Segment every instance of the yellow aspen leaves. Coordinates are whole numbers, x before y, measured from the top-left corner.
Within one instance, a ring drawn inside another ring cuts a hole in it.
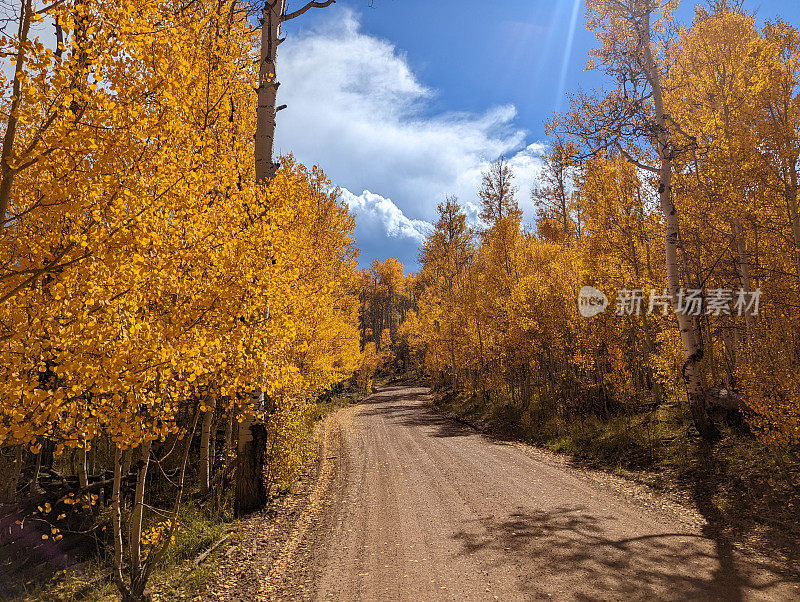
[[[321,170],[303,167],[287,156],[271,186],[256,185],[252,163],[257,73],[250,61],[258,42],[244,12],[206,0],[181,6],[143,2],[55,2],[39,16],[51,24],[57,19],[64,38],[60,51],[35,41],[0,35],[0,52],[12,57],[22,47],[26,59],[16,81],[22,91],[16,97],[9,85],[0,94],[1,129],[9,128],[8,115],[17,117],[16,135],[6,152],[15,171],[6,200],[0,259],[0,392],[0,445],[24,444],[35,454],[46,440],[55,442],[59,452],[75,450],[101,437],[124,449],[187,431],[187,414],[209,397],[216,397],[222,411],[249,412],[252,391],[265,391],[274,406],[256,409],[280,435],[287,466],[295,466],[309,452],[306,437],[313,396],[351,375],[359,363],[358,304],[355,288],[354,221]]]
[[[639,413],[685,395],[684,377],[689,360],[696,362],[701,402],[715,388],[738,392],[742,416],[763,441],[789,449],[800,441],[800,310],[800,188],[797,167],[800,156],[800,33],[784,21],[759,25],[754,16],[721,2],[714,9],[697,8],[693,22],[666,36],[677,3],[671,0],[620,2],[590,0],[588,18],[600,41],[593,66],[606,69],[619,86],[604,96],[577,96],[569,113],[554,117],[549,132],[561,135],[545,154],[541,181],[532,194],[539,211],[534,230],[519,226],[512,175],[501,160],[486,173],[481,191],[483,225],[477,236],[467,231],[464,212],[453,199],[439,206],[439,221],[423,247],[421,272],[414,285],[415,308],[401,328],[411,356],[432,376],[460,389],[516,425],[561,427],[573,417],[608,417],[624,412]],[[672,299],[667,314],[649,308],[646,301],[666,288],[670,271],[683,288],[704,291],[704,304],[717,297],[732,300],[727,311],[710,311],[706,303],[693,320],[702,353],[687,359]],[[650,121],[654,73],[639,73],[630,65],[647,65],[641,53],[651,43],[653,66],[662,80],[665,128]],[[611,305],[589,319],[578,312],[578,293],[586,285],[605,293]],[[759,312],[738,312],[734,304],[740,291],[760,294]],[[618,293],[641,294],[639,311],[624,311]],[[667,236],[667,220],[678,215],[678,241]],[[663,166],[671,171],[670,196],[663,193]],[[672,212],[661,210],[663,196],[675,206]],[[670,270],[666,253],[679,246]],[[657,153],[666,135],[669,152]]]

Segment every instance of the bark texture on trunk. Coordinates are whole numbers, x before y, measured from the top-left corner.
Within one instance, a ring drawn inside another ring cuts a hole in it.
[[[266,0],[262,11],[261,40],[255,140],[255,170],[256,180],[260,183],[267,183],[275,177],[279,166],[273,159],[275,130],[276,130],[277,94],[279,84],[277,80],[277,56],[282,20],[285,8],[285,0]]]
[[[237,516],[243,516],[266,505],[267,497],[264,475],[264,467],[267,438],[267,432],[264,424],[255,420],[250,416],[239,425],[239,436],[237,448],[236,483],[234,511]]]
[[[121,507],[122,503],[121,498],[122,470],[122,452],[118,447],[115,448],[114,471],[111,505],[112,512],[111,517],[113,532],[113,574],[114,580],[123,598],[129,595],[129,591],[125,584],[123,572],[123,548],[122,525]]]
[[[746,242],[744,236],[744,229],[740,219],[735,219],[732,224],[732,230],[735,236],[738,259],[738,266],[742,284],[742,288],[747,291],[751,291],[754,289],[751,277],[749,255]],[[745,311],[744,314],[746,329],[746,336],[749,336],[752,324],[752,316],[749,311]]]
[[[264,0],[261,16],[261,40],[256,115],[256,129],[254,137],[254,161],[256,182],[267,185],[276,176],[279,166],[274,160],[274,143],[277,113],[280,109],[277,105],[277,95],[279,84],[277,80],[277,53],[280,42],[281,26],[283,22],[299,17],[309,10],[315,8],[323,8],[333,4],[335,0],[312,0],[294,12],[286,14],[286,0]],[[264,462],[266,439],[266,428],[255,420],[252,412],[248,412],[239,428],[237,451],[235,510],[237,515],[242,515],[265,505],[267,496],[264,481]]]
[[[43,493],[44,491],[39,485],[39,478],[42,462],[42,449],[35,455],[35,461],[32,474],[29,485],[29,488],[31,495],[37,495]]]
[[[2,151],[0,155],[0,225],[6,221],[6,215],[10,201],[13,183],[17,170],[12,168],[9,162],[14,153],[14,146],[18,122],[17,110],[22,99],[22,79],[26,58],[26,53],[31,17],[33,11],[31,0],[26,0],[20,4],[20,20],[18,33],[19,49],[15,62],[15,71],[12,86],[12,100],[3,141]]]
[[[83,446],[78,451],[78,471],[79,485],[82,489],[88,486],[88,456],[86,447],[88,442],[84,441]]]
[[[663,99],[663,90],[658,66],[652,54],[650,30],[650,14],[642,21],[642,35],[646,74],[652,89],[655,114],[657,146],[659,158],[659,200],[665,223],[665,250],[668,290],[675,308],[679,309],[681,284],[678,256],[680,233],[679,217],[672,198],[672,182],[674,170],[674,156],[669,137],[669,131]],[[689,406],[694,423],[701,436],[707,441],[714,441],[719,438],[719,431],[709,418],[702,383],[701,364],[703,352],[699,330],[693,317],[683,312],[676,312],[685,360],[682,369],[682,376],[686,387]]]
[[[280,41],[280,33],[287,0],[265,0],[261,17],[261,41],[256,116],[256,130],[254,138],[254,158],[256,182],[267,185],[275,176],[279,167],[273,158],[277,108],[276,103],[279,84],[277,80],[277,52]],[[265,505],[267,496],[263,480],[265,443],[259,436],[259,429],[252,412],[248,412],[239,426],[236,463],[236,482],[234,507],[237,517],[246,514]]]
[[[145,486],[149,462],[151,442],[141,444],[142,457],[139,463],[133,508],[131,512],[129,534],[129,556],[131,580],[131,591],[135,593],[142,580],[141,546],[142,524],[144,509],[144,500]]]
[[[784,193],[790,214],[790,218],[795,257],[795,263],[798,288],[800,291],[800,206],[798,206],[798,180],[796,168],[792,165],[790,169],[790,181],[785,187]]]

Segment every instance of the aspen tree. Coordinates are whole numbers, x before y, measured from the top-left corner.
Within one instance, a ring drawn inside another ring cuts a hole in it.
[[[268,182],[275,177],[279,165],[274,159],[274,140],[276,127],[277,103],[277,93],[280,84],[277,79],[277,55],[279,45],[282,41],[281,34],[281,27],[283,23],[301,16],[313,8],[324,8],[335,3],[335,0],[313,1],[294,11],[287,12],[287,0],[264,0],[260,13],[261,37],[257,107],[257,119],[254,145],[256,177],[257,182]]]
[[[280,84],[277,79],[277,59],[278,47],[281,42],[281,27],[284,22],[299,17],[312,8],[324,8],[333,4],[336,0],[315,1],[309,2],[300,9],[287,13],[287,0],[264,0],[260,13],[261,37],[258,79],[254,152],[255,180],[258,185],[267,186],[275,178],[279,166],[274,157],[274,144],[277,114],[280,108],[277,104],[277,93]],[[252,415],[248,413],[240,426],[237,447],[236,512],[242,514],[264,506],[266,502],[266,489],[260,484],[264,470],[263,455],[256,448],[265,444],[261,439],[261,425],[254,422]],[[253,405],[259,405],[263,400],[263,392],[253,396]]]
[[[618,87],[602,101],[582,96],[582,115],[575,115],[572,123],[566,126],[567,131],[577,135],[591,146],[600,140],[604,147],[617,151],[640,169],[654,176],[665,229],[664,233],[667,286],[675,308],[680,308],[680,294],[683,284],[680,253],[681,237],[680,217],[673,194],[676,155],[682,150],[677,140],[676,125],[665,107],[661,57],[656,54],[659,43],[654,37],[662,33],[677,4],[674,0],[591,0],[587,3],[590,28],[594,29],[602,45],[595,53],[595,57],[603,64],[608,74],[616,79]],[[684,354],[681,373],[695,425],[703,438],[712,442],[720,436],[708,415],[702,380],[703,347],[699,327],[693,317],[684,312],[676,313]],[[641,159],[645,149],[629,147],[642,142],[654,148],[654,166]]]
[[[537,207],[537,226],[539,231],[547,236],[560,240],[567,241],[574,238],[577,234],[573,216],[574,210],[571,199],[571,189],[575,175],[575,156],[577,152],[573,144],[560,138],[556,138],[544,156],[544,167],[538,183],[531,192],[531,197]],[[557,233],[559,227],[561,232]]]
[[[21,94],[11,98],[14,86],[2,87],[0,130],[14,141],[5,145],[7,202],[0,255],[0,412],[0,441],[5,457],[12,456],[7,495],[14,496],[25,456],[45,469],[53,456],[68,452],[81,460],[75,470],[81,487],[103,467],[99,448],[113,452],[112,520],[114,579],[126,600],[139,600],[178,523],[191,445],[203,408],[233,418],[254,412],[244,400],[251,390],[264,390],[275,410],[264,427],[274,443],[273,472],[283,487],[308,459],[312,400],[328,387],[351,376],[359,363],[352,217],[323,173],[286,160],[267,188],[256,182],[253,152],[256,111],[249,109],[257,83],[251,60],[258,43],[241,2],[198,1],[183,5],[72,1],[53,3],[38,11],[33,3],[24,3],[21,24],[42,19],[58,24],[58,47],[50,48],[23,32],[0,36],[0,52],[22,60],[16,79]],[[177,476],[174,506],[167,521],[153,526],[151,463],[173,443]],[[205,461],[210,472],[213,412],[204,419]],[[126,499],[132,499],[130,520],[124,520]]]
[[[472,247],[473,233],[466,223],[466,215],[455,197],[448,197],[445,202],[438,205],[439,218],[432,233],[423,246],[420,257],[423,267],[420,278],[427,295],[435,295],[441,303],[441,311],[437,314],[443,323],[440,327],[440,333],[446,338],[450,361],[449,372],[455,385],[459,374],[459,365],[456,359],[456,348],[463,345],[460,332],[463,327],[462,313],[459,300],[464,291],[464,280],[465,272],[472,258]]]

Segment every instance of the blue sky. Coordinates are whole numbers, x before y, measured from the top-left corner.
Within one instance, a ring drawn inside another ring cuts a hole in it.
[[[455,194],[474,217],[481,169],[501,154],[508,156],[517,174],[518,196],[527,220],[534,219],[528,193],[539,169],[539,155],[547,143],[543,123],[566,104],[564,94],[603,86],[601,74],[585,71],[588,51],[595,44],[593,33],[585,31],[583,0],[375,0],[371,9],[368,0],[340,0],[332,7],[307,13],[287,26],[288,41],[281,46],[279,58],[280,100],[290,107],[279,114],[277,142],[279,152],[293,152],[303,163],[320,165],[342,191],[357,220],[356,235],[363,267],[376,258],[397,257],[412,271],[417,269],[418,248],[436,215],[435,207],[448,194]],[[746,0],[745,8],[756,11],[760,21],[782,18],[800,27],[800,4],[795,0]],[[690,21],[696,2],[683,0],[678,19]],[[291,9],[303,0],[290,0]]]

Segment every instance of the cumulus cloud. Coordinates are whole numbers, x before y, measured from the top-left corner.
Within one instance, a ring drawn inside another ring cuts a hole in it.
[[[510,105],[493,106],[482,113],[435,112],[435,92],[421,83],[411,69],[405,55],[390,42],[362,33],[358,16],[346,7],[331,7],[318,25],[289,37],[281,47],[279,102],[289,105],[280,115],[277,138],[278,151],[294,153],[303,163],[321,165],[334,183],[345,189],[344,195],[356,215],[363,260],[370,261],[372,253],[385,254],[399,244],[414,262],[416,247],[436,216],[436,205],[449,194],[456,194],[463,204],[476,203],[481,173],[497,156],[506,155],[515,171],[520,201],[527,217],[533,217],[527,195],[540,167],[541,144],[528,144],[525,132],[514,124],[516,109]],[[378,229],[385,242],[380,248],[365,248],[365,240],[378,242],[370,228]]]
[[[411,271],[415,271],[418,266],[419,250],[427,235],[432,231],[433,227],[428,221],[410,218],[390,199],[366,190],[359,195],[355,195],[347,189],[341,189],[341,197],[355,216],[355,237],[360,250],[360,262],[363,267],[368,266],[375,259],[397,258]]]
[[[384,233],[391,238],[402,239],[409,239],[417,244],[421,244],[434,227],[427,221],[408,218],[403,212],[391,199],[366,191],[357,196],[345,188],[342,192],[342,198],[352,212],[356,215],[359,228],[378,233]]]

